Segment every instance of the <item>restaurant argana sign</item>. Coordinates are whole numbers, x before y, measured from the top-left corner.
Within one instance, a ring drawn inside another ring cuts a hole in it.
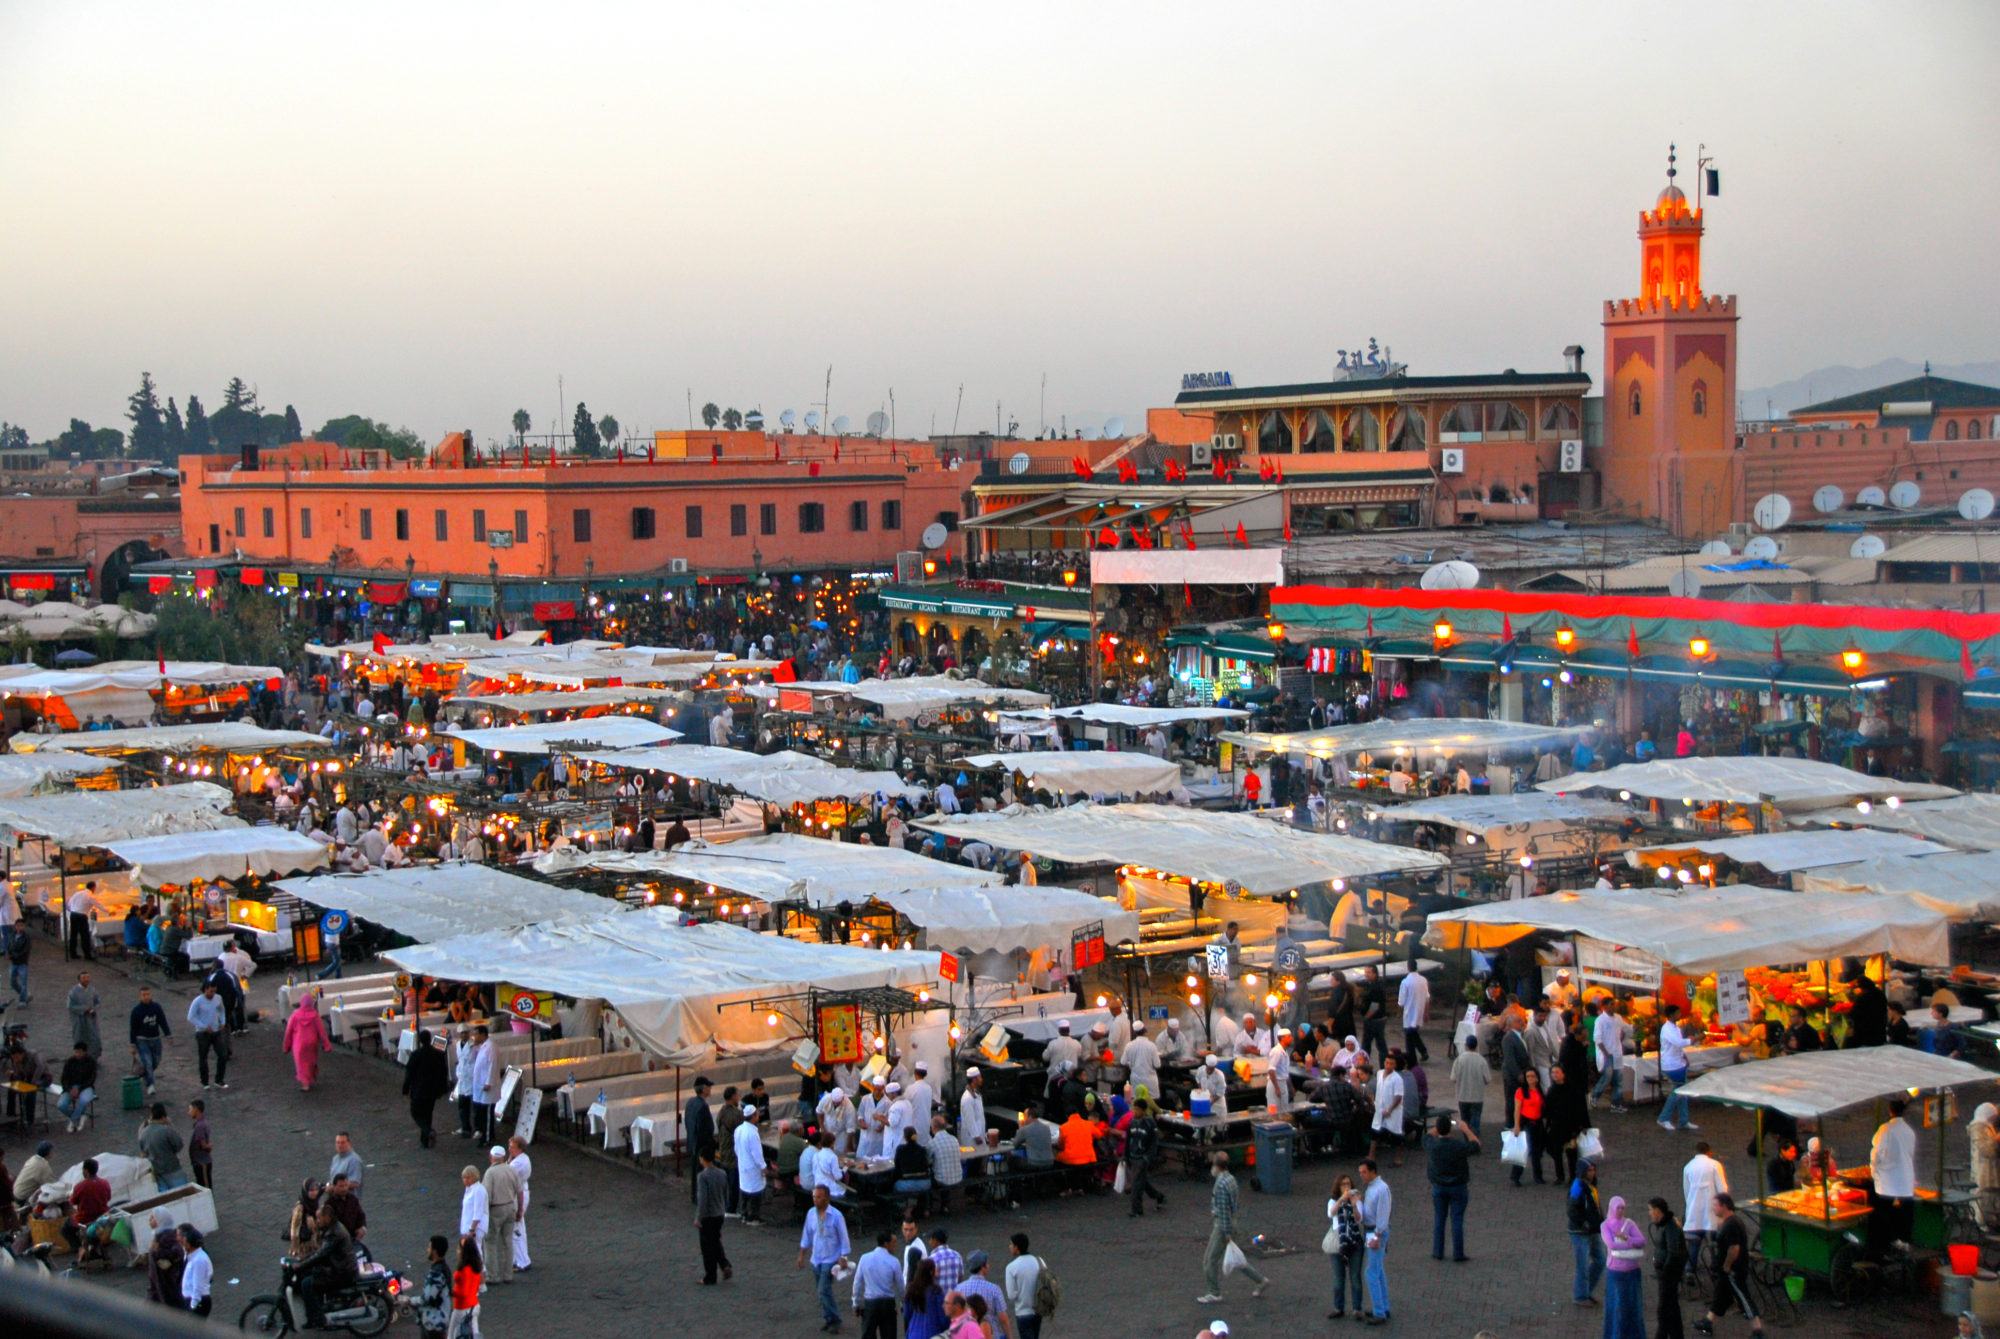
[[[1185,391],[1233,388],[1233,379],[1231,373],[1224,371],[1187,373],[1183,375],[1181,389]]]

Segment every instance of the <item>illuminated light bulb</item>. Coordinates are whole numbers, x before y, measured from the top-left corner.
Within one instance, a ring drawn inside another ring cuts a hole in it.
[[[1667,866],[1663,865],[1658,867],[1657,871],[1658,877],[1661,881],[1669,881],[1672,877],[1672,870]]]
[[[778,1015],[775,1012],[767,1014],[766,1021],[767,1027],[776,1028],[779,1022]]]
[[[1100,1008],[1104,1008],[1108,1006],[1109,1001],[1106,995],[1101,994],[1096,997],[1096,1007]]]
[[[1266,1008],[1274,1010],[1277,1008],[1280,1002],[1279,996],[1275,993],[1268,993],[1265,998]]]
[[[1186,986],[1191,990],[1196,988],[1199,983],[1199,979],[1193,974],[1189,974],[1186,978]]]
[[[1297,984],[1296,980],[1288,978],[1284,983],[1284,988],[1287,993],[1295,993],[1297,989]]]
[[[1892,810],[1901,808],[1902,802],[1900,796],[1892,795],[1885,800],[1886,805]]]
[[[1628,790],[1621,790],[1619,793],[1620,800],[1629,802],[1632,798],[1632,793]]]
[[[1857,802],[1855,807],[1860,814],[1865,815],[1872,813],[1873,805],[1869,800],[1864,799]]]
[[[1191,992],[1188,998],[1191,1006],[1198,1008],[1202,1005],[1202,996],[1197,992]]]

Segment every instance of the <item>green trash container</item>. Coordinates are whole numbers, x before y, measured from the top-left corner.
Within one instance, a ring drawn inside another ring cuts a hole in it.
[[[145,1107],[145,1090],[143,1077],[138,1075],[128,1075],[123,1078],[121,1088],[121,1105],[124,1110],[137,1110]]]

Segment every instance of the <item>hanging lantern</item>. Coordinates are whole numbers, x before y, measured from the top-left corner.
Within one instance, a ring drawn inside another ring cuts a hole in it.
[[[1570,627],[1562,627],[1555,632],[1555,641],[1558,648],[1565,653],[1571,651],[1575,648],[1576,640],[1576,633]]]
[[[1865,666],[1865,654],[1857,648],[1849,647],[1842,652],[1840,657],[1843,670],[1850,674],[1858,674],[1862,672]]]
[[[1711,643],[1705,636],[1697,635],[1689,640],[1689,649],[1691,657],[1697,660],[1705,660],[1711,655]]]

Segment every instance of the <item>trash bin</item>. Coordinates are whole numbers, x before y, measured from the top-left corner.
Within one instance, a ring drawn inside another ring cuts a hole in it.
[[[1289,1194],[1296,1133],[1292,1126],[1281,1122],[1260,1122],[1253,1125],[1253,1144],[1256,1156],[1256,1188],[1263,1193],[1276,1195]]]
[[[121,1106],[125,1111],[141,1109],[145,1104],[144,1078],[138,1075],[128,1075],[123,1077],[121,1087]]]

